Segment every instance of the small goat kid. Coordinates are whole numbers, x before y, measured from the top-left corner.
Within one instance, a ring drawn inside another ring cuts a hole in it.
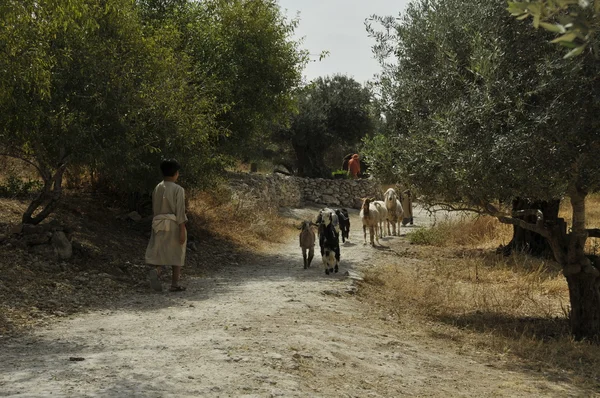
[[[374,238],[379,245],[379,238],[376,229],[380,221],[380,214],[376,205],[372,203],[373,199],[365,198],[361,207],[360,213],[360,217],[363,225],[364,243],[365,245],[367,243],[366,238],[366,232],[367,226],[369,229],[370,242],[373,247],[374,245]]]
[[[336,209],[335,212],[338,218],[342,237],[342,242],[345,243],[345,241],[349,239],[350,224],[350,220],[348,211],[344,208],[340,208],[342,209]]]
[[[304,265],[304,269],[309,268],[311,263],[314,256],[315,236],[315,232],[313,227],[317,225],[309,221],[304,221],[300,227],[301,231],[299,235],[299,241],[302,252]]]
[[[396,192],[393,188],[389,188],[384,194],[384,200],[387,211],[387,223],[388,235],[400,235],[400,225],[403,215],[403,208],[401,203]],[[392,231],[390,231],[390,223],[392,226]]]

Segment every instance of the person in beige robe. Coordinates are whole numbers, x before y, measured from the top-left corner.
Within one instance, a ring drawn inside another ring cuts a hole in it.
[[[154,265],[155,269],[150,270],[149,277],[152,288],[158,291],[163,290],[159,278],[162,266],[166,265],[172,267],[172,281],[170,291],[184,291],[185,287],[180,286],[181,267],[184,265],[186,253],[187,233],[185,225],[187,218],[185,211],[185,193],[183,188],[176,183],[179,176],[180,165],[174,160],[164,160],[161,165],[164,180],[157,185],[152,194],[153,214],[151,237],[145,253],[145,260],[147,264]]]

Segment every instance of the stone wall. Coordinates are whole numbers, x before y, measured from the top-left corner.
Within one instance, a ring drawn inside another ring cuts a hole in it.
[[[288,176],[276,173],[266,175],[256,174],[236,173],[229,176],[230,185],[234,196],[240,199],[244,198],[257,200],[267,203],[272,206],[289,207],[300,207],[307,203],[313,203],[324,205],[353,208],[360,208],[361,198],[368,196],[372,197],[381,198],[382,194],[380,184],[375,180],[371,179],[359,180],[337,179],[313,179]]]

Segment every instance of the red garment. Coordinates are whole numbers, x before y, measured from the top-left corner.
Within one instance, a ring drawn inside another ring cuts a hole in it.
[[[350,160],[348,164],[348,168],[350,175],[354,177],[355,178],[357,177],[360,171],[360,164],[358,155],[355,154]]]

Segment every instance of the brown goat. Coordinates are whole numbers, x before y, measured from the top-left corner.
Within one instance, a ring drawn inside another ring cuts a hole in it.
[[[309,268],[311,263],[314,256],[315,236],[315,232],[313,227],[317,225],[309,221],[304,221],[300,227],[301,231],[299,235],[299,241],[302,252],[304,264],[304,269]]]

